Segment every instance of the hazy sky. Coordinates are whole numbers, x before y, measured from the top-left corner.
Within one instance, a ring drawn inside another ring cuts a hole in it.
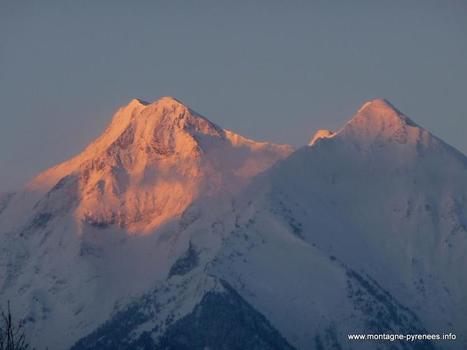
[[[173,95],[219,125],[255,139],[304,145],[317,128],[336,129],[348,120],[364,100],[376,97],[385,97],[411,118],[465,153],[467,149],[467,1],[432,0],[348,1],[300,1],[296,0],[230,1],[42,1],[0,0],[0,190],[19,186],[38,172],[77,153],[103,130],[116,108],[135,96],[151,101],[163,95]]]

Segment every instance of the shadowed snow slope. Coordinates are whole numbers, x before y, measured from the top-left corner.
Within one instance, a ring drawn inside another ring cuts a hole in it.
[[[136,100],[118,111],[106,132],[78,156],[39,175],[21,192],[0,197],[0,300],[10,299],[18,313],[26,318],[26,330],[37,345],[57,349],[224,349],[402,349],[467,349],[467,283],[462,270],[467,264],[467,158],[404,116],[385,100],[367,101],[339,132],[319,131],[308,145],[291,154],[291,147],[255,142],[220,128],[170,97],[149,104]],[[347,333],[431,334],[454,331],[458,337],[455,342],[439,341],[351,342]]]
[[[300,149],[266,173],[258,176],[237,204],[243,211],[237,214],[248,226],[247,232],[254,232],[268,244],[278,235],[291,246],[295,244],[297,248],[287,249],[284,244],[278,245],[275,258],[271,248],[267,257],[251,252],[241,258],[249,263],[225,264],[230,276],[237,274],[246,280],[241,283],[257,300],[258,307],[288,339],[296,339],[301,349],[311,348],[313,340],[309,333],[310,325],[324,332],[329,326],[337,332],[342,347],[350,345],[345,339],[346,333],[398,333],[397,327],[386,322],[383,311],[371,322],[371,313],[382,309],[376,304],[362,300],[355,300],[348,309],[339,289],[347,290],[350,299],[356,296],[352,283],[360,280],[351,270],[368,280],[363,289],[369,292],[371,283],[376,283],[372,295],[378,299],[376,285],[404,308],[394,306],[394,310],[409,310],[418,320],[418,325],[431,333],[457,332],[458,342],[436,342],[434,346],[455,349],[466,349],[467,319],[467,286],[463,266],[467,266],[467,160],[465,156],[415,124],[384,100],[374,100],[365,104],[342,129],[330,137],[320,138],[311,145]],[[336,272],[319,273],[333,266],[343,268],[354,282],[328,282]],[[269,264],[275,264],[268,278],[253,278],[255,265],[264,277]],[[309,261],[310,256],[328,258],[329,264]],[[360,325],[358,308],[367,309]],[[410,327],[403,325],[399,330],[406,334]],[[282,303],[284,295],[290,296],[290,303]],[[353,344],[356,349],[364,348],[365,344]],[[300,251],[310,250],[301,258]],[[235,288],[239,285],[230,281]]]

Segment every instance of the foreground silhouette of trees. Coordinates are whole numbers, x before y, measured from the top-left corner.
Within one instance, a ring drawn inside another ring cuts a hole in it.
[[[0,350],[33,350],[27,342],[21,322],[15,323],[12,317],[10,307],[10,303],[8,302],[7,312],[1,311],[0,320]]]

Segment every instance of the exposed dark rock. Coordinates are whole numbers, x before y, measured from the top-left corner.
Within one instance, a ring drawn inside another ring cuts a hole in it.
[[[133,331],[151,320],[151,313],[147,312],[148,304],[155,300],[146,298],[119,313],[90,335],[80,340],[73,346],[71,350],[121,350],[125,349],[160,350],[288,350],[294,349],[269,322],[266,318],[257,311],[230,286],[225,282],[221,281],[224,291],[210,291],[206,293],[200,302],[191,313],[174,322],[169,321],[165,332],[159,337],[157,327],[138,334]]]
[[[286,350],[293,348],[271,325],[266,318],[257,311],[249,304],[231,287],[227,283],[223,282],[225,293],[211,292],[207,293],[200,304],[196,306],[193,312],[178,321],[167,330],[159,342],[159,348],[166,350],[202,350],[206,349],[227,350],[244,350],[253,349],[257,350],[276,349]]]
[[[33,217],[29,223],[21,233],[20,235],[23,236],[27,236],[33,233],[43,229],[47,227],[48,223],[54,218],[54,214],[47,212],[41,212],[39,213],[38,213]]]
[[[347,287],[348,296],[354,303],[354,308],[362,314],[366,320],[366,329],[361,332],[367,334],[427,334],[418,317],[408,308],[399,303],[390,293],[385,290],[375,281],[368,276],[364,276],[352,270],[348,270],[347,275],[348,276]],[[390,344],[391,349],[429,350],[437,348],[429,340],[409,342],[402,340],[396,340]]]
[[[175,275],[184,275],[186,274],[198,266],[199,260],[199,255],[190,240],[188,250],[174,263],[169,272],[169,278]]]

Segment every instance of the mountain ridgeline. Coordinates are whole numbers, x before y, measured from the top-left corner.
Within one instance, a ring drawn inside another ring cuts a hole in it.
[[[368,100],[340,131],[319,130],[307,145],[296,150],[289,146],[250,140],[218,126],[170,96],[150,103],[135,99],[117,111],[105,132],[77,156],[41,173],[18,192],[0,195],[0,300],[10,300],[35,348],[86,350],[97,349],[243,349],[463,349],[467,347],[467,283],[462,270],[467,264],[467,158],[401,113],[384,99]],[[456,333],[456,340],[349,341],[349,334],[437,334]]]

